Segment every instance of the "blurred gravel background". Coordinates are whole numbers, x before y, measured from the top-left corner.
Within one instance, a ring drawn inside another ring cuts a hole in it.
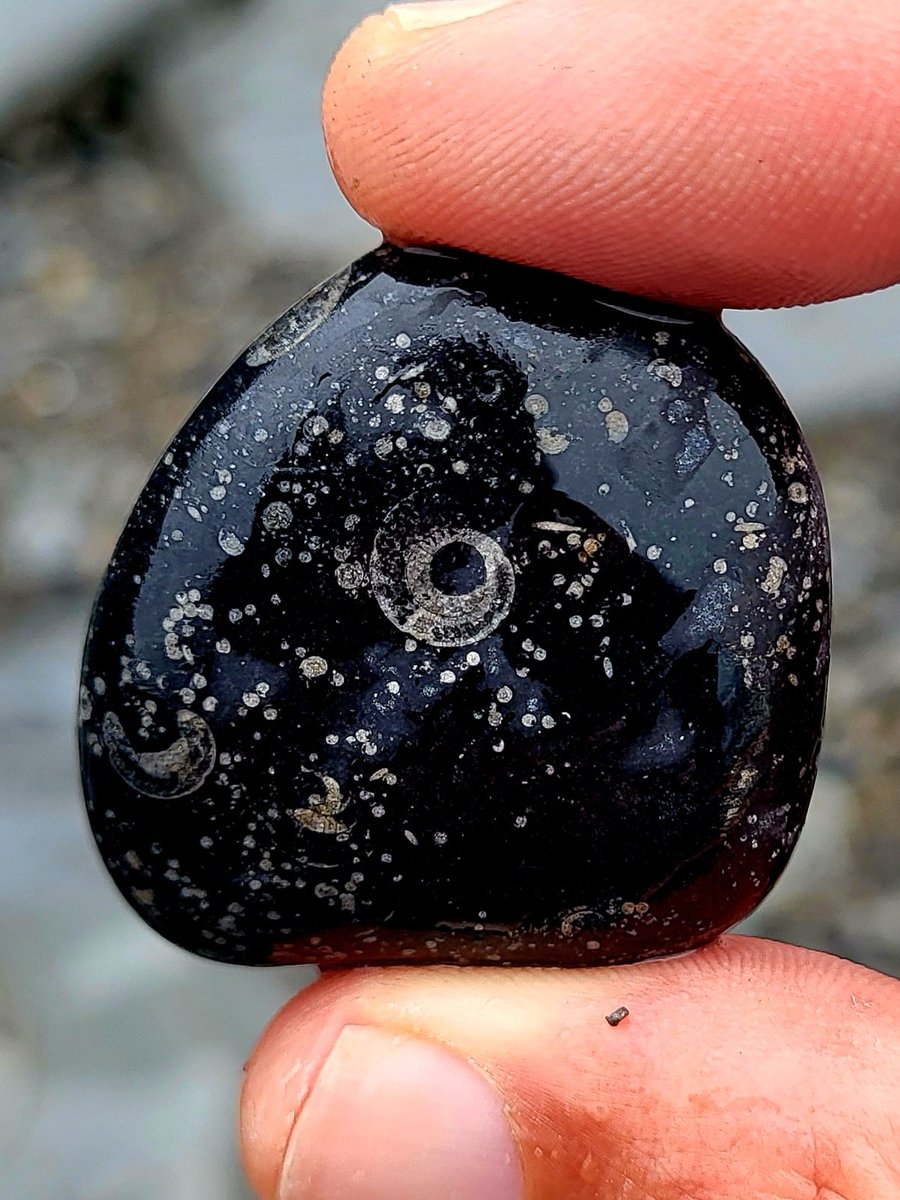
[[[119,902],[98,866],[82,820],[72,730],[78,657],[91,597],[119,529],[152,463],[194,403],[235,354],[308,286],[378,240],[347,208],[330,179],[318,129],[318,94],[328,61],[346,31],[377,4],[340,0],[0,0],[0,1198],[20,1200],[239,1200],[246,1195],[236,1160],[233,1116],[241,1063],[266,1019],[310,975],[302,970],[244,971],[194,960],[158,940]],[[756,932],[830,950],[900,974],[900,288],[877,295],[800,311],[730,314],[727,321],[760,356],[803,419],[825,479],[835,542],[835,663],[822,771],[810,822],[787,876],[749,925]]]

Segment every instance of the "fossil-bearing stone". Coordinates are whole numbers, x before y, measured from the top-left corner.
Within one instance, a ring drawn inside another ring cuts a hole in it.
[[[125,898],[164,936],[203,955],[239,963],[615,963],[683,951],[706,942],[751,911],[778,878],[799,833],[814,780],[827,674],[829,583],[827,527],[820,485],[796,422],[761,369],[712,316],[626,298],[553,275],[471,257],[382,247],[307,296],[234,363],[176,436],[140,497],[116,551],[94,611],[81,688],[81,749],[87,805],[101,854]]]

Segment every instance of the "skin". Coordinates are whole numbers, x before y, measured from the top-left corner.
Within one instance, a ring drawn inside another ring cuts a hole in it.
[[[567,272],[618,289],[714,308],[808,303],[881,287],[900,279],[900,13],[896,0],[633,0],[516,0],[479,17],[433,29],[405,29],[391,9],[354,31],[333,65],[323,100],[326,138],[337,179],[354,208],[396,242],[455,246]],[[368,1025],[450,1047],[483,1071],[501,1092],[520,1147],[528,1200],[895,1200],[900,1194],[900,982],[826,955],[751,938],[728,937],[687,957],[623,968],[582,970],[371,969],[329,974],[291,1001],[266,1030],[247,1067],[242,1105],[243,1153],[249,1178],[262,1200],[274,1200],[287,1140],[316,1068],[344,1025]],[[614,1029],[602,1018],[624,1003],[632,1014]]]

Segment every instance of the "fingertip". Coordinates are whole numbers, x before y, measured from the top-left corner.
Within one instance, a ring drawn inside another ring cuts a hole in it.
[[[402,56],[411,37],[388,10],[368,16],[353,29],[340,47],[327,73],[322,95],[322,116],[326,149],[335,178],[348,201],[364,219],[370,219],[370,207],[366,197],[367,180],[361,167],[357,167],[357,151],[361,142],[378,137],[383,111],[382,105],[371,103],[366,95],[371,79],[383,65],[388,65]],[[377,223],[377,212],[371,211],[372,223]]]
[[[591,6],[576,0],[517,0],[469,20],[432,28],[404,29],[390,9],[367,19],[341,47],[328,79],[323,106],[328,150],[339,185],[359,214],[399,244],[446,245],[572,274],[607,287],[709,308],[804,304],[886,286],[900,275],[897,88],[900,36],[893,0],[876,0],[863,12],[853,0],[749,5],[740,0],[699,0],[689,8],[631,0]]]

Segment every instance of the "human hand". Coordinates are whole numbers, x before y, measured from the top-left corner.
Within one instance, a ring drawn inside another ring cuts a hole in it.
[[[341,50],[326,87],[325,124],[335,173],[354,207],[397,242],[450,245],[568,272],[614,288],[710,307],[794,304],[845,295],[895,282],[900,274],[900,23],[894,0],[696,0],[687,7],[660,0],[446,0],[368,19]],[[269,1027],[249,1064],[243,1099],[243,1151],[251,1180],[263,1200],[788,1200],[897,1200],[900,1184],[900,983],[828,956],[749,938],[730,937],[681,959],[594,970],[410,968],[333,972],[293,1000]],[[477,9],[484,15],[429,27],[426,21]],[[615,1028],[603,1018],[624,1004],[631,1014]]]

